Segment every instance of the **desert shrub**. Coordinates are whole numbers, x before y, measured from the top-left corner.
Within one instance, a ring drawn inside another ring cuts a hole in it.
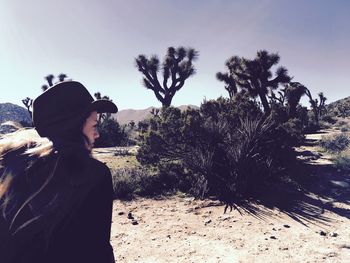
[[[350,116],[350,106],[349,102],[345,102],[341,103],[337,104],[334,109],[332,109],[334,115],[336,116],[345,118]]]
[[[186,176],[181,174],[182,172],[181,167],[170,163],[159,167],[153,167],[145,166],[141,168],[129,168],[119,169],[113,172],[112,174],[115,198],[124,199],[129,199],[135,196],[145,196],[149,197],[165,193],[179,190],[185,192],[187,192],[189,188],[189,180]]]
[[[340,131],[343,132],[348,132],[349,131],[349,127],[348,126],[345,126],[341,127]]]
[[[323,115],[320,119],[320,121],[321,121],[331,124],[335,124],[337,121],[337,119],[332,116],[328,114],[327,115]]]
[[[158,187],[173,187],[182,188],[198,197],[202,197],[206,195],[217,195],[226,200],[243,197],[250,194],[273,174],[278,171],[290,161],[286,156],[292,155],[291,147],[301,139],[301,125],[299,120],[292,120],[288,123],[281,123],[274,120],[273,116],[266,118],[261,111],[260,106],[243,94],[232,100],[222,98],[203,102],[198,110],[191,109],[184,112],[172,107],[162,109],[160,114],[143,123],[140,132],[140,148],[137,158],[141,164],[155,167],[163,177],[160,178],[163,183]]]
[[[96,141],[95,146],[98,147],[106,147],[121,146],[125,146],[127,143],[127,135],[125,131],[125,127],[121,127],[118,122],[111,118],[106,118],[108,119],[103,120],[101,124],[99,126],[99,130],[100,136]]]
[[[128,199],[132,197],[133,196],[137,186],[137,180],[135,176],[134,176],[136,172],[136,169],[119,169],[115,171],[114,171],[112,175],[113,182],[113,186],[115,197],[116,198],[124,199]]]
[[[332,127],[333,125],[327,122],[323,121],[319,121],[319,129],[328,129]]]
[[[348,150],[347,152],[341,153],[335,156],[333,159],[334,164],[335,168],[343,170],[350,171],[350,153]]]
[[[295,146],[299,145],[304,141],[305,137],[304,135],[302,122],[301,120],[297,118],[293,118],[281,124],[279,128],[282,129],[285,134],[283,139],[283,143],[288,145],[289,146]]]
[[[349,136],[344,133],[341,133],[336,135],[324,137],[323,136],[320,142],[320,146],[324,148],[326,150],[332,153],[339,153],[343,151],[349,146],[350,140]]]
[[[347,125],[347,122],[343,120],[338,120],[337,123],[338,126],[342,126]]]
[[[149,169],[145,168],[125,168],[115,170],[112,174],[115,197],[121,199],[127,199],[131,198],[135,195],[148,196],[156,194],[163,190],[162,181],[159,175],[153,171]]]

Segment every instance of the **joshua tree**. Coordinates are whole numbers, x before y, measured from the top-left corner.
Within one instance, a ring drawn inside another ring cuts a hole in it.
[[[157,108],[152,108],[150,112],[154,117],[156,116],[160,116],[159,115],[160,110]]]
[[[287,73],[287,69],[283,67],[277,68],[274,78],[271,69],[272,67],[278,64],[280,58],[277,53],[268,53],[265,49],[257,52],[256,57],[252,60],[236,56],[232,57],[226,62],[226,66],[230,71],[227,73],[218,73],[217,76],[219,80],[223,79],[226,84],[230,84],[232,88],[230,89],[234,90],[233,82],[242,89],[247,90],[252,97],[258,96],[264,108],[265,113],[269,114],[271,110],[267,97],[269,90],[277,89],[279,85],[288,83],[291,79]]]
[[[313,99],[311,93],[307,88],[306,91],[306,95],[308,96],[311,107],[314,114],[315,121],[317,126],[319,126],[319,117],[322,116],[325,110],[325,102],[327,99],[322,92],[318,94],[319,98],[319,100],[317,99]]]
[[[22,102],[25,106],[27,109],[30,116],[32,116],[31,107],[32,107],[33,99],[32,99],[28,97],[26,97],[26,98],[22,100]]]
[[[43,84],[40,89],[44,92],[48,89],[54,85],[53,81],[55,77],[53,74],[48,74],[44,79],[47,81],[48,85],[47,84]],[[27,97],[23,99],[22,102],[24,104],[28,111],[30,115],[31,116],[32,116],[31,107],[32,107],[33,99]],[[66,74],[62,73],[58,75],[58,81],[57,83],[64,81],[67,76]]]
[[[284,93],[287,101],[289,117],[291,118],[295,117],[297,105],[298,105],[302,96],[307,93],[307,89],[305,86],[298,82],[289,82],[291,83],[285,85]]]
[[[161,102],[164,107],[169,107],[176,92],[182,88],[186,79],[195,74],[195,69],[192,62],[196,60],[198,56],[198,52],[191,48],[180,47],[176,49],[173,47],[169,47],[161,67],[163,79],[162,85],[158,79],[158,73],[160,69],[160,65],[158,57],[155,55],[148,58],[144,55],[139,55],[135,60],[135,64],[137,68],[143,75],[143,83],[146,88],[153,91],[157,99]]]
[[[98,123],[100,124],[107,119],[109,119],[111,117],[111,113],[100,113],[99,116]],[[101,96],[101,93],[100,92],[96,92],[95,94],[94,92],[94,97],[98,100],[102,99],[112,101],[109,97],[110,96]]]

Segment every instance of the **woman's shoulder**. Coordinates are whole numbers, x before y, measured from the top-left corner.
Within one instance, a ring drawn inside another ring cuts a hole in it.
[[[92,157],[91,156],[88,160],[89,163],[89,167],[95,171],[101,172],[102,173],[106,173],[110,174],[110,170],[106,164]]]

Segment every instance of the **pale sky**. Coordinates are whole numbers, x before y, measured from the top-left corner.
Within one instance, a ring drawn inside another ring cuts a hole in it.
[[[169,46],[179,46],[192,47],[199,51],[199,59],[194,63],[198,73],[187,80],[184,87],[175,96],[172,104],[176,106],[187,104],[199,105],[205,99],[214,99],[221,95],[227,96],[223,83],[216,80],[215,73],[225,70],[225,61],[233,55],[255,58],[257,50],[265,49],[271,52],[278,52],[281,57],[279,65],[286,67],[293,79],[306,85],[314,95],[322,91],[330,102],[350,95],[350,0],[295,0],[244,0],[240,1],[228,0],[175,0],[62,0],[58,1],[46,0],[0,0],[0,102],[11,102],[22,106],[21,100],[28,96],[34,98],[39,95],[46,75],[64,73],[73,79],[82,82],[92,94],[97,91],[110,96],[120,109],[142,109],[151,106],[160,106],[152,91],[146,89],[141,85],[142,76],[134,66],[134,59],[140,54],[151,55],[156,54],[162,60]]]

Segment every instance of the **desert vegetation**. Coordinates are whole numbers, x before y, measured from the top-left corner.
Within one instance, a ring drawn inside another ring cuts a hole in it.
[[[162,63],[156,55],[149,57],[143,54],[135,58],[135,67],[142,74],[144,87],[152,91],[163,107],[151,110],[151,117],[138,123],[132,121],[125,125],[120,125],[111,114],[100,114],[99,119],[100,138],[96,141],[96,147],[133,146],[137,149],[130,154],[127,149],[122,153],[115,153],[115,158],[122,155],[126,158],[132,158],[133,165],[112,165],[116,198],[131,198],[135,196],[151,196],[169,193],[183,192],[198,198],[213,196],[227,205],[232,207],[241,200],[255,197],[261,188],[286,177],[288,169],[298,164],[294,148],[304,143],[306,133],[315,132],[322,128],[331,127],[341,116],[346,115],[346,105],[333,105],[327,109],[326,98],[321,91],[315,98],[306,86],[292,79],[286,67],[280,65],[280,55],[263,50],[258,50],[254,58],[232,56],[224,63],[225,71],[216,73],[217,80],[223,83],[224,88],[228,93],[228,98],[222,97],[210,100],[204,100],[199,107],[181,110],[171,105],[173,97],[185,86],[185,81],[196,73],[194,63],[199,56],[199,52],[193,48],[169,47]],[[349,147],[348,126],[343,124],[341,133],[331,138],[323,138],[319,145],[334,156],[337,167],[347,167]],[[66,80],[67,74],[61,74],[56,77],[50,74],[45,77],[47,84],[43,85],[42,91],[49,89],[53,84]],[[310,109],[300,104],[300,100],[304,95],[309,99]],[[111,100],[109,96],[96,92],[94,98]],[[30,113],[32,100],[27,97],[23,102]]]
[[[319,144],[326,151],[332,154],[333,166],[338,169],[348,171],[350,170],[350,137],[347,131],[349,130],[345,130],[341,129],[340,133],[338,133],[331,135],[327,136],[323,136]]]
[[[198,52],[193,49],[169,47],[162,66],[163,82],[159,82],[157,73],[160,69],[158,58],[154,56],[148,59],[144,54],[135,59],[137,69],[142,73],[144,86],[152,91],[163,106],[160,110],[153,110],[151,117],[137,124],[137,141],[139,148],[136,157],[141,167],[114,170],[114,175],[116,198],[129,198],[135,195],[150,196],[180,191],[198,198],[214,196],[228,206],[232,206],[240,200],[254,197],[260,188],[284,177],[288,169],[297,163],[293,147],[303,144],[306,132],[317,131],[327,121],[325,105],[326,98],[321,92],[315,100],[308,89],[301,83],[292,81],[285,67],[279,66],[280,56],[276,53],[270,53],[265,50],[258,51],[254,59],[235,56],[229,58],[225,64],[227,72],[218,72],[215,77],[222,82],[230,97],[203,101],[199,108],[182,111],[170,105],[173,97],[183,87],[187,78],[195,73],[192,61],[198,56]],[[309,98],[311,111],[300,104],[300,98],[305,95]],[[172,82],[168,88],[169,78]]]

